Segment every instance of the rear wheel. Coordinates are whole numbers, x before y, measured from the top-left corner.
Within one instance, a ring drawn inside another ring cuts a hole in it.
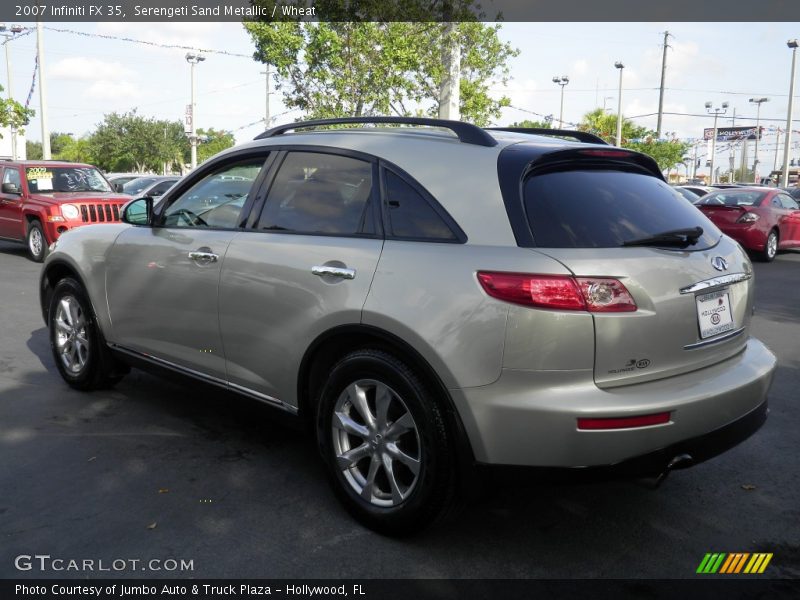
[[[51,347],[56,365],[63,379],[72,387],[82,390],[91,390],[109,387],[118,382],[128,369],[117,362],[111,354],[98,326],[85,290],[75,279],[66,278],[59,281],[54,290],[49,307],[48,320]]]
[[[30,258],[36,262],[42,262],[46,256],[48,248],[41,224],[38,220],[34,220],[29,224],[27,236],[27,245]]]
[[[446,511],[454,497],[454,457],[440,401],[409,367],[395,357],[380,350],[365,349],[351,353],[334,366],[321,394],[317,422],[317,437],[335,492],[351,514],[368,527],[386,534],[408,534],[425,527]]]
[[[760,258],[765,262],[769,262],[773,261],[777,253],[779,240],[777,231],[773,229],[768,234],[764,250],[760,254]]]

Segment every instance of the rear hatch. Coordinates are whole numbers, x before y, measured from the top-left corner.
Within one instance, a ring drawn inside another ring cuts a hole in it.
[[[658,379],[695,370],[724,360],[744,349],[752,307],[752,268],[746,254],[695,207],[678,197],[662,179],[656,167],[640,155],[610,148],[593,153],[574,149],[550,153],[532,163],[525,174],[522,188],[524,216],[532,236],[530,246],[562,263],[575,277],[619,279],[636,302],[635,312],[593,312],[595,354],[594,375],[597,386],[608,387]]]

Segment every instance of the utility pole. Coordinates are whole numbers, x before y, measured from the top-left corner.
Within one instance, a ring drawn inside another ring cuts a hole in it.
[[[759,98],[750,98],[748,102],[757,104],[757,121],[755,143],[755,153],[753,166],[754,178],[754,182],[758,183],[758,165],[759,161],[758,156],[758,147],[760,136],[760,108],[763,103],[769,101],[769,98],[765,97]]]
[[[668,39],[671,35],[669,31],[665,31],[664,36],[661,77],[657,125],[656,138],[661,139],[662,125],[663,107],[665,83],[666,66],[667,56],[667,50],[670,46],[668,44]]]
[[[621,147],[622,133],[622,81],[624,66],[624,64],[620,61],[615,62],[615,66],[619,71],[618,107],[617,123],[615,144],[617,147]]]
[[[440,89],[439,102],[439,119],[460,120],[460,46],[458,38],[458,24],[453,22],[447,22],[444,28],[444,42],[442,52],[442,61],[444,68],[444,75]]]
[[[37,51],[39,75],[40,115],[42,139],[42,152],[44,160],[51,160],[51,155],[50,136],[47,121],[46,98],[46,84],[43,39],[43,31],[41,21],[37,21]]]
[[[268,130],[269,128],[271,119],[270,114],[270,108],[269,104],[270,96],[270,74],[269,63],[267,63],[265,72],[263,72],[266,76],[266,89],[265,112],[265,125]]]
[[[716,144],[717,132],[717,121],[720,114],[725,114],[729,105],[728,102],[723,102],[720,107],[713,107],[712,102],[706,102],[705,107],[708,114],[714,114],[714,122],[712,140],[710,162],[710,179],[712,184],[716,181],[715,165]]]

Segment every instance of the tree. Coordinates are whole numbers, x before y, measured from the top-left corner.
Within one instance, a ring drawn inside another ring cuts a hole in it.
[[[547,120],[542,121],[534,120],[526,120],[528,119],[522,121],[513,123],[510,127],[519,128],[537,128],[541,129],[543,128],[548,129],[552,128],[552,120]]]
[[[622,118],[622,147],[647,154],[655,160],[662,171],[667,170],[683,162],[683,158],[691,144],[681,142],[677,139],[663,140],[657,139],[655,132],[635,124],[630,119]],[[610,143],[615,143],[617,122],[617,115],[599,108],[586,114],[578,128],[583,131],[594,133]]]
[[[275,66],[277,88],[283,91],[285,105],[290,108],[298,108],[313,118],[394,114],[398,115],[437,114],[439,93],[443,72],[440,50],[444,33],[444,24],[435,22],[329,22],[312,24],[294,22],[249,22],[244,24],[256,46],[254,59]],[[506,81],[508,76],[507,60],[519,52],[498,38],[499,27],[476,22],[460,22],[456,28],[461,54],[460,105],[462,117],[482,125],[499,116],[501,108],[511,102],[505,97],[496,100],[489,95],[489,81]]]
[[[16,101],[0,97],[0,127],[12,127],[20,130],[29,123],[30,119],[35,115],[35,111],[31,109],[26,108]],[[5,89],[0,85],[0,93]]]
[[[26,140],[26,156],[28,160],[41,160],[43,157],[43,153],[42,146],[41,142],[36,141]]]
[[[114,113],[106,114],[94,133],[90,136],[88,143],[91,154],[96,157],[96,165],[106,171],[160,171],[166,167],[170,171],[173,164],[184,165],[188,151],[188,142],[184,134],[183,127],[179,121],[165,121],[139,116],[134,109],[129,113],[122,114]]]
[[[206,130],[198,129],[197,134],[202,141],[198,147],[198,161],[202,162],[221,151],[231,147],[236,143],[232,133],[210,128]]]

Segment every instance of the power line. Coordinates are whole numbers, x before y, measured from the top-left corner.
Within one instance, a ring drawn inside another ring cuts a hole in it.
[[[169,49],[188,50],[210,54],[215,54],[240,58],[247,58],[252,60],[254,56],[244,54],[215,49],[203,48],[177,44],[168,44],[114,35],[84,32],[75,30],[45,26],[44,29],[60,33],[64,33],[86,37],[98,38],[119,41]]]

